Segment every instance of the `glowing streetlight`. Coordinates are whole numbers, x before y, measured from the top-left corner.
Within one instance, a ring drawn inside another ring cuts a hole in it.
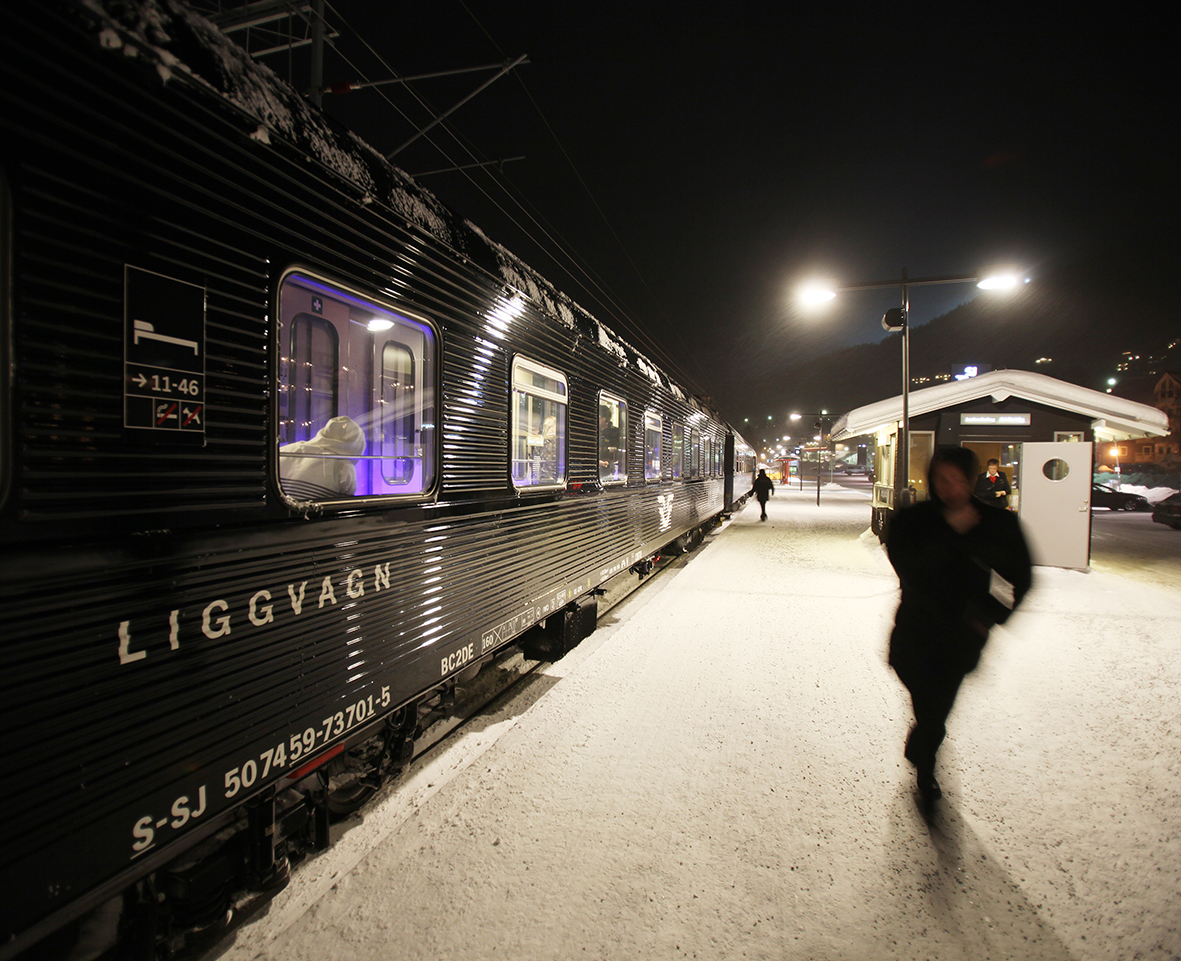
[[[977,283],[978,288],[984,290],[1004,290],[1013,289],[1020,285],[1023,280],[1016,274],[997,274],[982,278]],[[1024,282],[1028,283],[1028,278],[1025,278]]]
[[[909,288],[919,286],[973,283],[980,289],[988,291],[1011,290],[1030,280],[1017,271],[1008,269],[990,271],[980,276],[959,276],[910,278],[905,267],[899,281],[876,281],[836,286],[813,282],[797,290],[797,301],[803,305],[814,307],[834,299],[839,292],[892,288],[901,288],[901,306],[889,309],[882,318],[882,327],[888,331],[902,331],[902,372],[903,376],[902,413],[898,441],[898,466],[893,507],[906,507],[910,500],[909,465],[910,443],[909,416]]]
[[[797,293],[797,298],[802,304],[812,306],[821,304],[836,298],[836,290],[823,285],[809,284],[801,288]]]
[[[908,279],[904,268],[902,281],[879,281],[846,285],[833,285],[826,282],[809,282],[796,290],[796,301],[803,306],[818,306],[836,298],[838,293],[847,291],[961,283],[975,283],[978,289],[989,291],[1014,289],[1029,281],[1029,277],[1022,277],[1019,271],[1005,270],[990,272],[983,276],[971,276],[920,278]]]

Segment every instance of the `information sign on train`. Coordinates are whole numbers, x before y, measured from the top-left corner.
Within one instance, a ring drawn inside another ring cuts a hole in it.
[[[205,316],[205,287],[127,265],[125,269],[124,386],[124,427],[150,430],[153,441],[204,444]]]

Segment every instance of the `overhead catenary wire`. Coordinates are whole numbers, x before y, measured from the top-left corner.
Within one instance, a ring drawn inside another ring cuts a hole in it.
[[[524,196],[516,193],[518,189],[504,172],[492,170],[483,157],[448,123],[438,123],[438,127],[449,135],[460,149],[480,167],[545,240],[539,240],[532,229],[491,194],[469,171],[468,165],[459,163],[442,144],[428,134],[421,136],[454,166],[461,168],[458,172],[580,288],[619,330],[648,352],[695,393],[706,396],[709,392],[632,318],[632,313],[587,262]],[[518,74],[518,81],[583,189],[606,224],[614,239],[667,323],[668,318],[566,150]],[[341,23],[393,77],[399,74],[388,62],[330,1],[326,0],[326,6]],[[435,107],[410,85],[401,85],[422,108],[433,116],[438,116]],[[333,49],[364,83],[369,77],[335,44]],[[406,122],[417,128],[417,124],[380,89],[375,91]],[[473,15],[473,19],[501,56],[504,52]],[[673,328],[673,334],[689,356],[693,356]]]
[[[631,324],[622,305],[618,303],[613,294],[602,286],[587,270],[574,254],[566,250],[568,243],[551,225],[541,223],[533,213],[501,183],[500,187],[545,236],[551,246],[542,243],[508,210],[466,171],[474,167],[484,167],[489,165],[482,162],[470,165],[456,165],[472,185],[534,243],[557,263],[550,248],[560,249],[570,261],[571,265],[584,274],[589,282],[599,289],[599,297],[587,288],[582,287],[601,306],[611,306],[606,313],[622,327],[631,331]],[[441,126],[474,161],[478,156],[470,146],[465,144],[457,132],[445,124]],[[428,136],[423,138],[455,165],[455,160],[442,145]],[[380,91],[379,93],[393,109],[411,125],[415,122],[400,108]],[[393,69],[360,35],[352,31],[388,71]],[[434,108],[418,93],[411,90],[412,97],[426,110],[430,111]],[[359,76],[363,72],[344,54],[336,51]],[[645,337],[642,331],[638,331],[641,337]],[[341,16],[342,22],[348,22]]]
[[[587,183],[531,92],[523,77],[517,72],[515,78],[587,196],[608,229],[612,237],[662,317],[668,330],[685,351],[685,356],[697,360],[682,338],[621,239]],[[666,351],[653,341],[640,328],[634,328],[639,336],[649,343],[656,354],[688,384],[694,387],[698,393],[706,393]],[[463,0],[459,0],[460,5],[503,57],[503,50]],[[634,327],[628,319],[629,328]]]
[[[542,231],[546,238],[565,255],[576,268],[586,276],[599,291],[600,297],[594,297],[597,303],[604,304],[603,297],[615,310],[610,312],[613,319],[622,320],[624,326],[630,326],[625,314],[621,317],[616,316],[615,311],[625,311],[614,296],[578,262],[581,258],[566,249],[569,245],[551,225],[541,223],[535,215],[524,207],[524,203],[505,188],[501,182],[497,184],[522,211]],[[465,172],[468,181],[488,199],[502,213],[542,250],[548,252],[546,246],[538,241],[524,225],[488,193],[481,184]],[[333,7],[334,11],[369,51],[388,70],[395,72],[382,55],[348,24],[346,19]],[[479,156],[450,125],[445,124],[441,126],[473,160],[480,160]],[[433,113],[434,107],[415,90],[407,88],[416,101],[427,111]],[[429,137],[424,138],[454,165],[455,161],[442,145]],[[409,123],[413,124],[412,120],[388,98],[382,97]],[[353,69],[357,70],[357,66],[341,54]]]

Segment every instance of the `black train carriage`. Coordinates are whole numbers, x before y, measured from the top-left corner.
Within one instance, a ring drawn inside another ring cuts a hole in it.
[[[356,139],[331,129],[294,94],[196,15],[171,2],[60,1],[11,9],[3,36],[0,168],[4,358],[0,429],[3,744],[9,784],[3,798],[1,958],[11,957],[97,905],[122,897],[122,933],[130,940],[170,939],[222,917],[234,890],[281,885],[292,850],[326,844],[326,769],[363,750],[378,771],[412,734],[416,699],[521,637],[558,655],[592,626],[594,588],[672,543],[685,544],[735,500],[733,466],[745,447],[716,416],[513,257],[468,226]]]

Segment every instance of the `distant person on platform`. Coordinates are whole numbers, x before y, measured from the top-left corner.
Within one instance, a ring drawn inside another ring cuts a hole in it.
[[[760,505],[761,515],[760,520],[764,522],[767,518],[766,509],[766,504],[769,497],[774,491],[773,483],[766,473],[764,469],[760,469],[756,478],[753,483],[752,491],[758,500]]]
[[[986,472],[980,474],[976,481],[974,494],[987,503],[1002,508],[1008,508],[1010,489],[1008,480],[1005,474],[999,470],[999,462],[996,458],[988,459]]]
[[[934,774],[937,751],[946,734],[946,722],[965,674],[975,669],[992,625],[1005,622],[1031,587],[1031,559],[1016,514],[993,508],[973,495],[972,479],[979,468],[972,450],[961,447],[942,447],[933,454],[928,473],[929,498],[897,513],[889,524],[887,554],[901,581],[901,599],[889,645],[889,663],[911,695],[915,720],[906,742],[904,756],[915,766],[923,813],[929,817],[942,793]]]

